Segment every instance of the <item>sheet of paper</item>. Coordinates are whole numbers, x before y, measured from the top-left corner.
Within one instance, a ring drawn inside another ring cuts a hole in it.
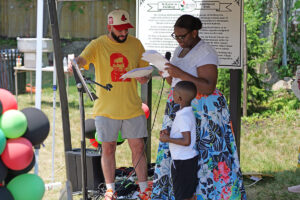
[[[158,70],[163,72],[162,76],[164,77],[168,77],[169,75],[167,71],[165,70],[166,66],[165,63],[169,63],[169,61],[163,56],[158,52],[155,50],[148,50],[142,54],[142,59],[154,65]]]
[[[149,67],[140,68],[136,68],[130,71],[125,74],[124,74],[120,77],[123,79],[130,78],[143,77],[148,75],[152,73],[153,69],[151,66],[147,66]]]

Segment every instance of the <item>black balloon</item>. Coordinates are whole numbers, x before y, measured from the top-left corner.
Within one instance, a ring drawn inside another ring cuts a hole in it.
[[[3,200],[1,199],[6,200],[14,200],[13,196],[12,195],[6,187],[0,187],[0,199]]]
[[[120,142],[117,142],[117,145],[121,145],[125,140],[124,140]]]
[[[95,120],[93,119],[86,119],[85,122],[85,137],[89,139],[94,139],[95,137],[96,128],[95,125]]]
[[[3,163],[1,159],[0,160],[0,183],[7,177],[8,169],[7,168]]]
[[[27,129],[23,137],[27,138],[32,144],[33,146],[41,144],[47,137],[49,133],[50,127],[49,121],[47,116],[40,110],[36,108],[26,108],[20,111],[23,112],[26,117],[28,125]]]

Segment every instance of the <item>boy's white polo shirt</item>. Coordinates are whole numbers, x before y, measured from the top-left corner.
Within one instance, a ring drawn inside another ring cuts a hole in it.
[[[194,157],[199,154],[198,153],[194,147],[196,140],[196,119],[191,106],[187,107],[185,107],[180,110],[176,112],[176,116],[173,122],[170,135],[171,138],[181,138],[183,137],[181,133],[184,132],[190,131],[191,133],[191,144],[188,146],[184,146],[171,143],[170,142],[169,147],[171,154],[171,156],[173,160],[186,160]]]

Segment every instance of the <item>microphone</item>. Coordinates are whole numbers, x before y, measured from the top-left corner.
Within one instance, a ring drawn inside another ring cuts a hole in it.
[[[170,52],[166,52],[165,54],[165,58],[169,61],[170,61],[171,55],[171,53]]]

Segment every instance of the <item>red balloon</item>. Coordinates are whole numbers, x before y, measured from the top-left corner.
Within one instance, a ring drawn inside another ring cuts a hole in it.
[[[97,143],[96,139],[89,139],[92,146],[95,146],[93,147],[98,148],[98,141]]]
[[[0,89],[0,99],[2,106],[2,113],[0,113],[0,115],[5,112],[5,111],[10,110],[12,109],[17,110],[18,108],[17,102],[13,94],[9,91],[5,89],[1,88]]]
[[[10,169],[15,170],[22,170],[29,166],[33,159],[34,154],[31,142],[28,139],[21,137],[13,139],[8,139],[7,142],[6,146],[2,154],[1,153],[1,158],[5,166]]]
[[[150,111],[148,106],[146,104],[142,103],[142,108],[145,114],[146,118],[147,120],[150,114]]]

